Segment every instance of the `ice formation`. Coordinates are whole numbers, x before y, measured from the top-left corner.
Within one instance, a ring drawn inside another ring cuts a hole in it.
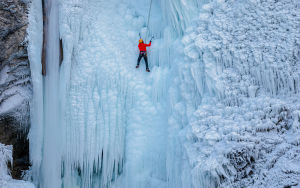
[[[200,98],[188,98],[186,103],[196,104],[200,99],[201,103],[196,109],[189,122],[186,147],[192,168],[193,184],[200,187],[281,187],[299,185],[299,146],[298,142],[299,126],[299,57],[299,28],[299,2],[284,0],[282,1],[213,1],[204,5],[197,21],[188,30],[183,39],[185,46],[185,54],[189,57],[191,80],[187,80],[185,85],[193,83]]]
[[[87,2],[81,1],[61,2],[60,11],[60,33],[64,46],[64,60],[59,70],[51,66],[58,65],[57,61],[48,59],[47,69],[55,72],[47,74],[43,81],[39,74],[33,75],[35,93],[36,97],[34,103],[33,126],[30,133],[32,149],[31,154],[33,163],[32,172],[35,183],[44,187],[56,187],[61,184],[67,187],[105,187],[123,183],[122,179],[126,180],[124,186],[131,187],[146,187],[150,185],[154,187],[164,183],[166,178],[164,171],[165,152],[166,118],[164,104],[161,95],[166,95],[166,88],[160,85],[161,78],[166,79],[166,70],[155,70],[156,66],[152,66],[154,75],[145,76],[144,70],[137,71],[132,68],[136,62],[136,41],[139,30],[144,24],[144,18],[135,14],[134,10],[124,3],[117,2],[91,1]],[[29,31],[30,37],[36,39],[41,36],[36,30],[41,27],[39,17],[41,12],[33,12],[42,6],[36,1],[32,1],[31,18],[35,22]],[[36,73],[40,70],[38,54],[33,43],[30,50],[32,61],[37,66],[32,66],[32,71]],[[57,57],[57,53],[52,52],[52,58]],[[101,11],[103,14],[94,14]],[[56,106],[59,101],[60,107]],[[121,175],[125,177],[117,178]],[[39,111],[40,105],[43,105]],[[118,183],[117,179],[121,179]]]
[[[7,146],[0,143],[0,187],[3,188],[34,188],[34,185],[31,183],[19,180],[15,180],[10,176],[9,171],[7,167],[7,163],[11,163],[11,166],[13,161],[12,156],[12,146]]]
[[[147,12],[150,1],[94,0],[70,0],[52,1],[46,6],[52,6],[49,16],[49,46],[47,64],[49,72],[46,77],[42,79],[40,59],[42,21],[41,4],[39,0],[33,0],[30,8],[29,48],[34,94],[32,105],[32,127],[30,132],[32,171],[32,177],[35,184],[41,187],[74,187],[180,188],[229,186],[236,187],[246,186],[265,187],[270,184],[274,187],[293,186],[299,182],[299,136],[299,35],[299,3],[293,0],[269,1],[259,1],[253,0],[248,2],[215,0],[211,1],[154,0],[148,35],[146,29]],[[151,74],[146,73],[143,65],[138,71],[134,68],[136,64],[138,33],[148,40],[153,34],[155,38],[149,53]],[[64,59],[60,68],[58,61],[58,42],[60,37],[63,41]],[[274,176],[279,177],[273,182]]]

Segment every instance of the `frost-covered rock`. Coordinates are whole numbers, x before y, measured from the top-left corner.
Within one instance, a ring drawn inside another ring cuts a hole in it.
[[[13,177],[20,178],[21,171],[28,168],[28,144],[26,131],[29,127],[29,101],[31,97],[31,88],[29,62],[27,56],[27,46],[25,38],[26,37],[27,19],[27,6],[26,1],[16,0],[5,0],[0,2],[0,47],[1,45],[0,54],[0,142],[11,145],[14,145],[14,151],[13,155],[15,159],[14,161],[12,173]]]
[[[299,32],[300,28],[300,13],[299,9],[300,5],[299,1],[287,0],[272,1],[274,0],[261,1],[255,0],[242,2],[234,0],[228,1],[214,1],[203,6],[200,16],[195,27],[189,30],[183,41],[186,45],[186,54],[191,57],[189,48],[194,45],[193,49],[197,48],[203,62],[205,75],[207,83],[213,83],[211,86],[207,84],[208,88],[213,87],[214,90],[227,98],[228,103],[238,102],[241,96],[255,96],[255,93],[265,91],[272,95],[283,94],[292,94],[299,93],[300,76],[299,72],[300,52],[300,36]],[[254,86],[260,86],[256,90]],[[221,83],[222,87],[218,87]]]
[[[300,109],[300,106],[292,103],[287,103],[280,100],[267,97],[249,100],[239,107],[235,106],[231,107],[223,105],[208,105],[199,108],[195,115],[198,119],[191,123],[192,129],[191,136],[194,137],[195,142],[189,141],[193,148],[190,152],[199,151],[199,157],[191,159],[192,164],[195,164],[194,173],[195,177],[195,181],[197,181],[198,174],[209,173],[215,184],[224,187],[252,187],[263,187],[267,186],[276,187],[282,187],[288,185],[293,185],[300,181],[300,172],[297,164],[300,162],[299,143],[298,144],[299,127],[298,114],[293,116],[295,109]],[[212,132],[218,132],[221,136],[221,138],[214,136],[212,138],[206,136]]]
[[[13,119],[17,122],[14,126],[28,125],[29,107],[29,100],[31,96],[30,81],[30,72],[25,39],[27,23],[26,12],[26,5],[21,1],[11,1],[7,0],[0,3],[0,17],[2,21],[0,23],[1,27],[0,34],[0,44],[2,48],[0,54],[0,104],[0,115],[1,119],[8,118]]]

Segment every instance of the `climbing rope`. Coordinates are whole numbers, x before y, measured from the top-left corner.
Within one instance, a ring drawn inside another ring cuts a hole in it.
[[[150,1],[150,5],[148,15],[147,28],[146,40],[144,41],[147,41],[147,39],[149,31],[149,24],[151,13],[152,4],[152,0]]]

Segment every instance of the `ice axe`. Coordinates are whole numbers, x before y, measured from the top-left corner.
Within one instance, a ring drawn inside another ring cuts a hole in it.
[[[153,34],[150,40],[151,42],[153,38],[154,40],[154,36]]]

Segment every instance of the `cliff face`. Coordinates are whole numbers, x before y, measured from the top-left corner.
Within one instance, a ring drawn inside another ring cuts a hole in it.
[[[26,32],[28,22],[27,17],[27,8],[28,2],[25,0],[1,0],[0,3],[0,143],[8,145],[13,145],[13,157],[14,159],[12,171],[12,176],[15,178],[20,178],[22,171],[28,168],[29,165],[27,133],[29,128],[29,118],[30,114],[29,109],[29,101],[32,95],[31,91],[30,70],[27,53]]]

